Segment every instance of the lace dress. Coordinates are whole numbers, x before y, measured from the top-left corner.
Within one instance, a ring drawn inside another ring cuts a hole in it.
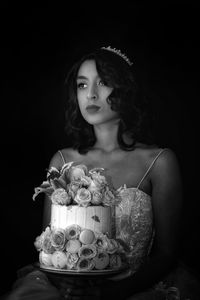
[[[152,244],[153,238],[153,215],[152,210],[151,197],[142,191],[137,188],[128,188],[123,191],[122,195],[122,199],[116,208],[115,213],[115,218],[116,238],[124,242],[127,247],[127,254],[128,262],[132,271],[135,272],[148,255]]]

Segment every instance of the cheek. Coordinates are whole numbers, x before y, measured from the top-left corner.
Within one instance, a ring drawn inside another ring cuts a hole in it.
[[[78,92],[80,93],[77,92],[77,101],[80,109],[83,107],[84,103],[84,98],[82,97],[82,93]]]

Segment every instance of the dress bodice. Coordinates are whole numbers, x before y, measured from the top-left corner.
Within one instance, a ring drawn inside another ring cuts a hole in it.
[[[150,250],[152,244],[153,236],[153,218],[151,198],[149,195],[137,188],[127,188],[122,191],[121,195],[121,199],[120,203],[116,206],[115,211],[115,222],[116,238],[122,241],[127,247],[127,254],[128,262],[132,270],[135,271],[141,264],[147,256]]]

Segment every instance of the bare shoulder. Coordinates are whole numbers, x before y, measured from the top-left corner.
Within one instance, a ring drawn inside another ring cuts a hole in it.
[[[169,148],[160,148],[156,146],[152,146],[140,144],[137,148],[137,151],[138,155],[137,160],[140,161],[140,165],[143,166],[143,172],[149,168],[150,168],[149,176],[148,177],[153,185],[155,186],[155,182],[156,183],[160,184],[161,181],[171,181],[175,179],[177,180],[181,177],[180,173],[180,169],[178,157],[177,156],[173,150]]]
[[[154,168],[155,169],[161,171],[161,169],[165,169],[167,167],[178,166],[178,161],[177,157],[175,153],[172,149],[168,148],[160,148],[155,145],[149,146],[150,145],[139,144],[139,145],[137,148],[139,155],[146,165],[150,165],[155,159]]]
[[[64,163],[70,162],[72,161],[76,161],[79,155],[77,151],[71,148],[63,148],[65,149],[58,150],[52,157],[50,161],[50,162],[49,166],[52,167],[52,166],[58,168],[56,169],[61,169]]]
[[[157,173],[161,174],[164,172],[165,174],[169,172],[171,173],[174,172],[179,172],[179,162],[177,156],[173,150],[168,148],[164,149],[162,149],[158,154],[158,156],[155,162],[155,165],[153,169],[154,174],[158,174]]]
[[[159,156],[157,158],[154,164],[150,173],[150,177],[152,184],[152,185],[157,191],[161,189],[164,191],[165,190],[170,190],[175,192],[175,190],[180,192],[182,188],[182,183],[180,167],[179,162],[177,156],[173,150],[166,148],[168,149],[163,149]]]

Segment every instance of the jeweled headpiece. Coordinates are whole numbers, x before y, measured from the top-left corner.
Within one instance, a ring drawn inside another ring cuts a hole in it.
[[[101,47],[101,49],[105,50],[110,51],[123,58],[126,62],[130,66],[133,64],[127,56],[121,52],[121,50],[114,48],[113,48],[110,46],[106,47]]]

